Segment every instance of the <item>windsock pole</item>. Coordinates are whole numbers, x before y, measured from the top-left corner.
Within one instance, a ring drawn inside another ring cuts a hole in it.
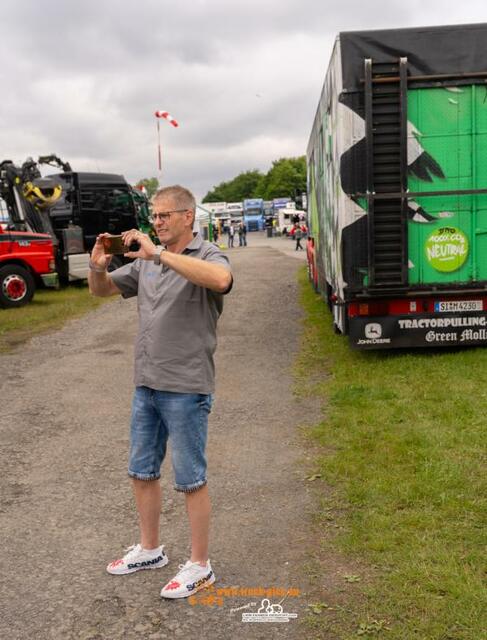
[[[162,173],[162,164],[161,147],[160,130],[160,126],[159,119],[156,120],[157,124],[157,128],[158,144],[158,164],[159,172]]]
[[[159,171],[162,175],[162,160],[161,147],[160,130],[159,119],[163,118],[171,124],[172,126],[177,128],[180,124],[166,111],[159,111],[161,110],[155,112],[154,116],[155,115],[157,123],[158,148],[158,159]]]

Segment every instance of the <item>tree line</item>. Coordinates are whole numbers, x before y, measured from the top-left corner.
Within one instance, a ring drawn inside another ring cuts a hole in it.
[[[299,157],[282,158],[273,162],[267,174],[255,169],[246,171],[241,173],[231,180],[223,182],[213,187],[204,197],[202,202],[239,202],[251,198],[261,198],[265,200],[270,200],[280,197],[287,197],[294,198],[302,193],[306,192],[306,160],[304,155]],[[144,185],[149,199],[160,186],[156,177],[140,179],[136,186]]]
[[[231,180],[222,182],[211,189],[204,197],[202,202],[239,202],[251,198],[261,198],[265,200],[281,197],[289,197],[293,198],[306,191],[306,160],[304,156],[289,158],[282,158],[273,162],[271,167],[266,174],[258,170],[249,170],[241,173]]]

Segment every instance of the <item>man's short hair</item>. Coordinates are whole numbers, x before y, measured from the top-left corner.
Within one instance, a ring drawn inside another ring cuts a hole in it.
[[[196,202],[194,196],[188,189],[178,185],[173,185],[158,189],[152,198],[152,205],[156,201],[165,198],[170,199],[174,202],[175,208],[191,210],[195,213],[196,211]]]

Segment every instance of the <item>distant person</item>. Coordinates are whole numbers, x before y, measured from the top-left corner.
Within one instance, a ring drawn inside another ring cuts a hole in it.
[[[247,242],[246,238],[247,232],[247,228],[244,222],[242,220],[239,225],[238,229],[239,241],[239,246],[247,246]]]
[[[228,248],[233,248],[234,246],[234,241],[235,229],[233,223],[230,223],[229,227],[228,228]]]
[[[296,241],[295,251],[302,250],[304,250],[302,246],[301,245],[301,240],[303,236],[303,232],[301,226],[300,228],[299,224],[295,224],[294,229],[294,234],[293,234]]]
[[[271,238],[273,234],[273,217],[269,215],[265,219],[265,227],[268,239],[269,238]]]
[[[217,225],[213,225],[213,242],[216,243],[218,242],[219,232],[218,227]]]

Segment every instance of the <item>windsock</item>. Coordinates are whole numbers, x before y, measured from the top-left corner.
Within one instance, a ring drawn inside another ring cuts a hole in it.
[[[163,118],[165,119],[171,124],[175,127],[179,127],[179,123],[166,111],[156,111],[155,114],[156,118]]]

